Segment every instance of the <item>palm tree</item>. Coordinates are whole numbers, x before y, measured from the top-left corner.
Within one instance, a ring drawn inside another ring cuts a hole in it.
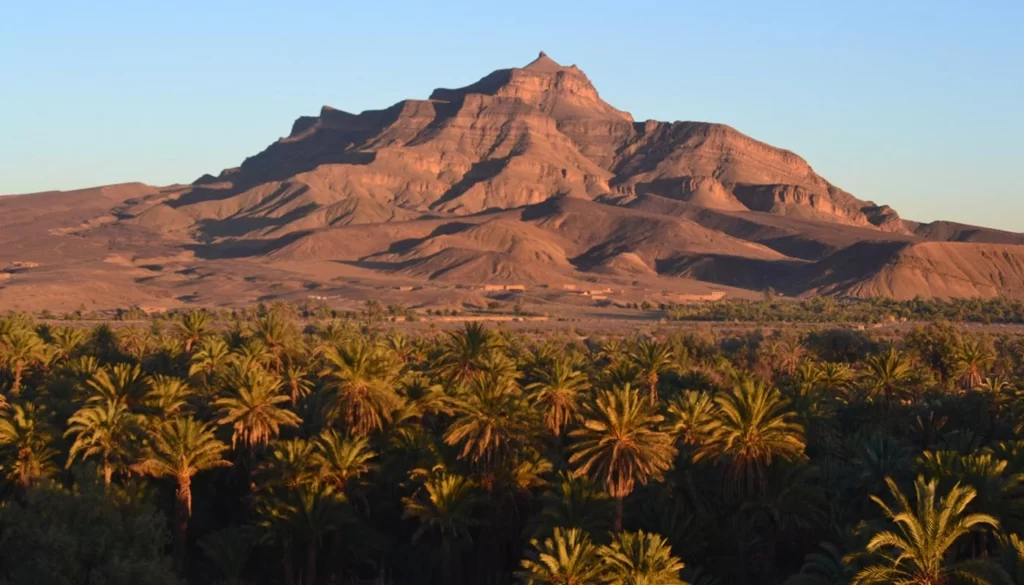
[[[177,324],[177,329],[184,345],[184,353],[191,354],[193,347],[200,343],[203,339],[211,330],[210,316],[206,311],[198,310],[183,313],[180,320]]]
[[[50,345],[53,358],[56,361],[68,361],[78,353],[78,349],[85,345],[87,338],[86,334],[82,329],[71,327],[59,327],[50,331]]]
[[[852,575],[850,568],[844,560],[844,556],[836,546],[828,542],[824,542],[819,545],[820,550],[808,554],[798,574],[792,576],[785,580],[783,585],[848,585]]]
[[[354,433],[366,436],[381,429],[392,420],[393,413],[401,406],[402,400],[394,388],[398,376],[399,366],[388,352],[362,338],[358,338],[338,346],[329,347],[322,353],[327,368],[320,374],[325,377],[328,390],[332,392],[332,411],[338,414],[347,429]]]
[[[26,371],[43,362],[46,356],[46,346],[44,342],[33,330],[16,329],[0,337],[0,364],[11,372],[12,382],[10,390],[12,395],[16,396],[20,395],[23,377]]]
[[[530,547],[521,563],[521,571],[517,574],[524,585],[589,585],[602,582],[606,568],[598,547],[594,545],[587,533],[577,528],[564,529],[555,528],[552,536],[542,541],[531,540]]]
[[[767,469],[775,458],[793,461],[802,458],[805,446],[803,428],[792,420],[793,414],[777,389],[768,386],[760,381],[746,380],[731,391],[720,394],[716,399],[718,414],[706,442],[698,447],[694,457],[695,462],[707,459],[725,460],[729,464],[728,473],[737,495],[741,494],[741,488],[746,488],[746,494],[750,494],[763,485]]]
[[[704,443],[715,426],[715,422],[718,415],[717,407],[710,394],[696,391],[686,391],[669,405],[669,427],[673,436],[681,443],[690,446],[694,446]]]
[[[261,462],[256,474],[267,487],[281,487],[287,490],[296,490],[300,487],[318,480],[321,472],[317,464],[318,455],[316,446],[313,442],[299,438],[287,439],[270,443],[269,456]]]
[[[911,364],[905,359],[903,355],[891,346],[886,352],[880,355],[873,355],[866,358],[865,363],[867,370],[865,378],[868,387],[873,393],[882,395],[887,408],[891,408],[893,398],[901,393],[905,388],[912,374]]]
[[[289,401],[289,397],[281,392],[282,385],[280,379],[260,370],[248,370],[242,378],[236,381],[230,396],[219,398],[213,404],[218,410],[219,419],[218,424],[229,424],[233,425],[232,448],[240,443],[251,451],[258,446],[265,446],[270,439],[278,437],[281,426],[290,427],[298,426],[302,421],[296,414],[280,405]]]
[[[55,470],[53,459],[57,456],[57,452],[52,446],[52,433],[41,409],[32,404],[23,405],[13,404],[8,407],[0,418],[0,468],[8,479],[25,490],[33,486],[38,479],[48,476]]]
[[[305,544],[305,565],[303,582],[307,585],[316,585],[318,563],[317,554],[324,536],[339,529],[346,520],[346,499],[334,486],[313,482],[294,489],[278,493],[260,499],[257,504],[257,513],[260,527],[264,530],[266,539],[284,546],[286,559],[290,559],[289,544],[300,543]],[[290,567],[286,565],[287,577],[291,583],[295,581],[291,574]]]
[[[125,402],[121,400],[103,400],[89,403],[81,408],[68,419],[69,426],[64,437],[75,437],[70,449],[66,467],[69,468],[77,458],[86,459],[97,456],[100,460],[105,484],[109,486],[114,473],[127,468],[132,458],[133,444],[140,439],[144,425],[140,416],[132,413]]]
[[[853,371],[848,364],[837,362],[823,362],[818,367],[819,372],[818,383],[821,388],[831,393],[835,393],[844,398],[846,393],[849,389],[854,377]]]
[[[557,437],[561,436],[568,425],[578,420],[581,394],[590,387],[586,374],[578,369],[575,361],[570,358],[555,358],[548,367],[538,371],[538,380],[525,388],[532,393],[531,401],[544,411],[544,424]]]
[[[290,344],[295,340],[299,333],[293,321],[285,316],[282,311],[272,311],[258,317],[253,324],[253,337],[261,342],[267,347],[272,358],[271,363],[275,372],[279,372],[283,366],[282,356]]]
[[[464,477],[446,472],[441,473],[429,478],[420,491],[411,498],[403,498],[403,518],[416,518],[421,522],[413,538],[416,542],[428,532],[435,532],[440,536],[442,547],[442,584],[451,585],[457,582],[454,570],[458,562],[455,557],[453,547],[460,540],[469,538],[469,529],[479,523],[474,517],[474,509],[478,501],[478,497],[471,482]]]
[[[320,478],[343,491],[350,482],[358,478],[369,471],[374,466],[371,462],[377,455],[370,446],[369,440],[364,437],[345,437],[332,430],[326,430],[316,439],[316,461],[320,469]]]
[[[461,446],[460,459],[468,459],[474,463],[481,463],[493,471],[499,462],[509,455],[525,436],[529,426],[525,401],[514,379],[506,376],[480,375],[472,379],[464,394],[454,401],[455,416],[444,435],[444,442],[451,446]]]
[[[180,414],[182,410],[186,408],[188,399],[192,396],[192,390],[186,381],[180,378],[160,374],[156,374],[148,380],[149,389],[144,401],[148,408],[152,409],[159,417],[166,418]]]
[[[151,436],[150,450],[133,468],[140,473],[156,477],[171,477],[177,483],[174,556],[179,572],[183,571],[188,524],[192,509],[191,480],[197,473],[219,467],[226,467],[232,465],[221,456],[229,448],[216,438],[212,428],[190,417],[179,417],[166,422]]]
[[[897,508],[891,508],[878,496],[871,497],[896,528],[875,533],[866,546],[866,552],[877,557],[874,563],[869,564],[855,575],[852,581],[853,585],[879,585],[897,583],[909,585],[937,585],[959,582],[987,585],[1007,583],[1006,575],[989,560],[954,561],[948,552],[960,538],[978,530],[999,528],[998,520],[986,514],[967,514],[965,510],[977,494],[973,488],[956,485],[944,497],[938,498],[938,481],[918,477],[915,483],[916,504],[912,506],[893,480],[887,479],[888,487],[897,504]]]
[[[444,352],[440,358],[436,370],[438,375],[454,383],[466,383],[481,369],[481,362],[500,345],[500,341],[494,333],[479,322],[467,322],[462,331],[450,332]]]
[[[778,342],[772,349],[772,356],[777,370],[791,376],[797,371],[803,357],[806,353],[806,349],[800,341],[796,339],[788,339]]]
[[[995,357],[981,342],[968,338],[963,341],[957,349],[955,356],[956,364],[956,371],[959,375],[963,384],[966,389],[972,389],[978,387],[982,381],[985,369],[994,361]]]
[[[622,531],[623,501],[633,490],[636,484],[646,485],[651,480],[660,480],[664,471],[670,468],[676,452],[671,436],[657,429],[664,418],[650,409],[640,400],[638,392],[627,386],[601,393],[583,421],[583,426],[569,434],[576,441],[571,445],[572,454],[569,461],[574,467],[576,476],[587,475],[603,485],[616,501],[615,532]]]
[[[201,375],[204,383],[209,384],[219,372],[225,371],[234,358],[230,348],[226,341],[219,337],[210,337],[203,340],[198,347],[197,351],[190,357],[189,376],[192,377]]]
[[[685,567],[681,560],[673,555],[669,543],[660,535],[640,531],[619,533],[615,535],[611,544],[600,547],[599,554],[604,560],[606,570],[604,583],[608,585],[687,585],[680,577],[680,571]]]
[[[124,401],[130,408],[143,401],[148,385],[144,377],[140,366],[123,363],[119,363],[109,367],[105,367],[95,372],[85,385],[94,393],[89,400],[115,402]]]
[[[248,529],[232,526],[208,534],[198,541],[198,543],[204,554],[225,575],[224,585],[241,585],[241,576],[252,549],[252,544]]]
[[[307,396],[312,391],[313,385],[307,378],[309,372],[307,368],[295,364],[291,364],[282,371],[282,379],[285,387],[289,393],[291,402],[293,407],[297,405],[299,398]]]
[[[657,387],[660,375],[669,369],[673,364],[673,355],[670,347],[653,339],[645,339],[638,342],[637,346],[630,354],[630,359],[637,367],[648,389],[650,404],[653,408],[657,403],[658,395]]]
[[[606,532],[612,523],[614,514],[614,506],[608,495],[597,486],[587,476],[575,477],[570,473],[561,473],[552,486],[540,496],[541,510],[533,534],[538,537],[550,534],[554,528],[579,528],[588,533],[597,534]]]

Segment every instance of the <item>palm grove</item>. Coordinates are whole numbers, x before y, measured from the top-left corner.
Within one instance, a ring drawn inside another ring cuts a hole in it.
[[[0,583],[241,583],[552,584],[882,584],[1024,583],[1024,546],[1018,536],[1024,519],[1024,418],[1024,338],[974,334],[937,322],[888,340],[845,329],[816,329],[801,335],[753,330],[714,334],[668,329],[649,336],[596,338],[565,334],[519,335],[471,323],[456,331],[410,335],[371,321],[343,320],[304,323],[284,305],[227,317],[197,311],[150,321],[147,325],[80,327],[40,324],[20,314],[0,319],[0,468],[3,478],[0,514]]]

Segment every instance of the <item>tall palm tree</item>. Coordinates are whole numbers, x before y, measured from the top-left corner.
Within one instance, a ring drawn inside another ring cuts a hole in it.
[[[530,542],[530,547],[521,563],[521,571],[517,574],[524,585],[589,585],[602,582],[606,569],[604,561],[597,546],[592,541],[587,533],[577,528],[564,529],[555,527],[553,535],[541,541],[535,539]]]
[[[225,575],[224,585],[241,585],[241,577],[251,552],[252,546],[250,531],[245,528],[232,526],[208,534],[198,541],[198,543],[204,554]]]
[[[362,338],[357,338],[338,346],[332,346],[322,352],[326,367],[321,376],[325,378],[328,390],[332,393],[332,412],[336,413],[350,432],[366,436],[381,429],[392,421],[393,413],[402,405],[402,398],[394,391],[400,367],[390,353]]]
[[[1001,585],[1008,582],[1004,573],[989,560],[973,560],[958,562],[947,553],[960,538],[978,530],[999,528],[999,522],[994,517],[984,514],[971,514],[964,512],[976,495],[974,488],[956,485],[943,497],[937,497],[938,481],[919,477],[915,483],[916,503],[912,505],[893,480],[887,480],[888,487],[897,505],[892,509],[878,496],[871,497],[892,523],[895,530],[884,530],[874,534],[866,546],[866,552],[877,558],[858,572],[852,580],[853,585],[879,585],[897,583],[909,585],[938,585],[961,582],[983,585]]]
[[[288,365],[281,373],[283,383],[290,396],[290,399],[293,407],[297,405],[300,398],[307,396],[313,390],[313,385],[307,377],[310,373],[307,368],[293,363]]]
[[[272,311],[258,317],[253,324],[253,337],[262,342],[267,347],[272,358],[273,371],[278,372],[283,368],[283,355],[290,345],[295,341],[299,334],[294,322],[281,311]]]
[[[893,399],[903,392],[912,374],[912,368],[910,362],[898,351],[894,347],[890,347],[884,354],[868,356],[865,361],[867,372],[864,378],[869,390],[882,396],[887,407],[891,408]]]
[[[191,417],[179,417],[166,422],[152,434],[148,452],[133,467],[137,472],[155,477],[171,477],[177,483],[174,556],[179,572],[184,569],[186,539],[189,519],[192,511],[192,501],[191,480],[197,474],[206,470],[232,465],[221,456],[229,448],[216,438],[212,428]]]
[[[534,527],[533,534],[538,537],[550,534],[554,528],[578,528],[592,534],[598,534],[606,532],[613,522],[614,506],[608,495],[587,476],[575,477],[570,473],[562,473],[549,489],[540,496],[541,510]]]
[[[728,475],[736,494],[752,494],[758,488],[763,486],[767,468],[775,458],[793,461],[802,458],[805,446],[803,428],[792,420],[793,414],[777,389],[768,386],[761,381],[747,380],[729,391],[716,396],[717,416],[706,442],[697,448],[694,461],[708,459],[725,460],[728,464]]]
[[[653,339],[644,339],[639,341],[634,349],[630,354],[630,359],[637,367],[643,380],[647,387],[651,406],[656,405],[658,397],[658,383],[660,375],[669,370],[673,364],[673,354],[670,347]]]
[[[180,414],[188,406],[188,399],[192,396],[193,392],[186,381],[180,378],[159,374],[155,374],[147,380],[149,388],[144,400],[145,405],[163,419]]]
[[[296,427],[302,422],[297,414],[280,405],[290,401],[289,397],[281,392],[282,386],[280,378],[259,370],[248,370],[235,384],[230,390],[230,395],[218,399],[213,403],[220,417],[218,424],[229,424],[233,426],[232,447],[240,443],[251,451],[258,446],[265,446],[272,438],[279,436],[281,427]]]
[[[12,374],[11,394],[15,396],[20,395],[23,377],[26,371],[43,362],[46,357],[46,344],[34,331],[23,329],[16,329],[0,337],[0,364]]]
[[[99,369],[85,384],[92,394],[89,400],[114,402],[123,401],[130,407],[134,407],[144,399],[148,385],[140,366],[123,363],[119,363],[112,366]]]
[[[576,476],[586,475],[601,483],[616,501],[615,531],[622,532],[623,501],[633,490],[636,484],[646,485],[651,480],[660,480],[664,471],[670,468],[676,452],[671,436],[657,429],[664,418],[650,409],[640,398],[638,392],[627,386],[615,390],[602,392],[584,419],[582,427],[569,434],[574,440],[569,461],[574,467]]]
[[[685,567],[679,558],[673,555],[669,544],[661,535],[640,531],[619,533],[615,535],[611,544],[600,547],[599,554],[603,558],[606,568],[604,583],[608,585],[687,585],[680,577],[680,571]]]
[[[570,424],[578,420],[580,413],[580,400],[583,393],[590,387],[586,374],[578,369],[576,362],[569,357],[555,358],[547,367],[539,370],[537,374],[538,380],[525,388],[531,393],[531,401],[544,411],[544,425],[558,438]]]
[[[8,480],[25,490],[31,487],[41,478],[46,477],[55,471],[53,461],[58,453],[52,446],[52,432],[42,409],[32,404],[12,404],[0,415],[0,468]]]
[[[288,490],[295,490],[304,485],[318,481],[321,471],[318,467],[317,462],[318,455],[316,445],[311,441],[299,438],[275,441],[270,444],[269,454],[261,463],[255,474],[265,486],[273,488],[279,487]]]
[[[340,529],[346,520],[346,501],[343,495],[332,486],[319,482],[312,482],[291,490],[280,492],[259,499],[257,506],[258,524],[265,532],[265,539],[283,546],[286,558],[290,558],[290,544],[304,544],[305,552],[305,564],[301,581],[305,585],[317,585],[318,552],[324,536]],[[300,582],[289,574],[289,582]],[[290,573],[290,566],[284,569]]]
[[[968,338],[962,341],[955,354],[956,366],[956,371],[966,389],[974,389],[981,384],[986,368],[994,361],[995,357],[979,340]]]
[[[436,369],[437,373],[442,377],[454,383],[463,383],[467,382],[480,371],[482,362],[496,349],[500,346],[500,341],[494,333],[479,322],[468,322],[461,331],[450,332],[444,351],[439,360]]]
[[[341,490],[345,490],[349,483],[371,470],[373,466],[372,461],[377,455],[370,446],[369,440],[364,437],[344,437],[340,434],[332,430],[326,430],[316,439],[316,454],[315,459],[320,469],[320,479],[333,485]]]
[[[209,385],[215,378],[218,373],[224,372],[235,358],[227,342],[220,337],[207,337],[199,344],[198,349],[190,358],[189,377],[201,376],[203,383]]]
[[[506,376],[481,375],[472,379],[464,394],[456,398],[454,404],[455,416],[444,435],[444,442],[451,446],[461,446],[459,458],[482,464],[492,470],[519,445],[529,429],[528,410],[521,392],[514,379]]]
[[[669,427],[673,436],[682,444],[694,446],[704,443],[714,428],[718,414],[716,404],[709,393],[694,391],[685,391],[669,405]]]
[[[819,550],[808,554],[798,574],[791,576],[784,581],[783,585],[848,585],[852,576],[850,566],[844,561],[844,556],[836,546],[828,542],[824,542],[819,545]]]
[[[404,508],[403,517],[419,519],[420,525],[413,537],[416,542],[429,532],[437,533],[441,539],[442,551],[441,561],[442,567],[442,584],[451,585],[457,582],[455,570],[458,563],[453,547],[461,540],[469,538],[469,529],[479,523],[474,516],[474,510],[479,498],[472,483],[464,477],[446,472],[442,472],[429,478],[424,485],[414,496],[402,500]]]
[[[211,330],[211,320],[208,312],[201,310],[194,310],[183,314],[177,324],[177,330],[184,346],[184,353],[191,354],[193,348],[201,342],[205,336],[209,334]]]
[[[69,360],[77,355],[79,349],[84,346],[87,340],[86,333],[81,329],[73,327],[59,327],[51,330],[50,335],[50,347],[55,361],[62,362]]]
[[[854,377],[853,371],[848,364],[837,362],[822,362],[818,367],[819,374],[818,381],[819,387],[831,394],[835,394],[842,398],[845,397],[853,381]]]
[[[68,419],[69,427],[65,433],[66,437],[75,437],[70,449],[66,467],[70,467],[80,456],[83,460],[93,457],[99,457],[105,484],[110,485],[114,473],[126,469],[132,460],[134,444],[142,438],[144,424],[141,417],[131,412],[126,403],[121,400],[103,400],[88,403],[77,411]]]

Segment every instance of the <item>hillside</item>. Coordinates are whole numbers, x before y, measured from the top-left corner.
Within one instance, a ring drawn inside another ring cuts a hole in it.
[[[161,188],[131,183],[64,193],[55,192],[0,198],[0,269],[0,307],[45,308],[106,307],[142,304],[156,308],[192,304],[238,305],[259,300],[323,297],[354,302],[390,294],[398,284],[427,292],[401,297],[406,304],[478,302],[478,294],[461,293],[475,285],[500,283],[557,289],[573,282],[612,286],[625,301],[649,295],[721,291],[730,296],[753,296],[769,286],[796,296],[819,294],[910,297],[1024,296],[1019,262],[1024,250],[1024,235],[949,222],[919,223],[902,219],[891,207],[856,197],[822,177],[799,155],[753,139],[728,126],[714,123],[641,121],[605,102],[587,76],[576,66],[562,66],[544,53],[524,67],[498,70],[461,88],[434,90],[427,99],[408,99],[385,109],[351,113],[325,106],[318,115],[298,118],[287,135],[235,167],[184,185]]]

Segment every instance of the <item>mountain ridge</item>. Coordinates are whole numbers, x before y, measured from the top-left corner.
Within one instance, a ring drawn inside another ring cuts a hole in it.
[[[1024,235],[951,222],[919,223],[904,219],[888,206],[854,196],[817,174],[804,158],[718,123],[641,121],[605,102],[587,76],[576,65],[562,66],[543,52],[525,67],[500,69],[462,88],[437,88],[425,99],[405,99],[387,108],[354,114],[325,105],[318,115],[296,118],[289,134],[233,167],[186,184],[161,188],[135,184],[103,187],[67,195],[51,192],[30,196],[51,206],[46,214],[20,197],[0,199],[0,226],[37,222],[46,233],[12,239],[12,248],[0,252],[0,263],[17,262],[16,254],[38,256],[45,267],[0,282],[0,304],[49,270],[53,281],[75,272],[68,258],[89,259],[99,271],[117,266],[126,291],[119,299],[137,296],[150,302],[229,304],[254,298],[295,298],[326,287],[350,286],[366,278],[378,289],[396,280],[464,286],[493,282],[555,286],[563,282],[615,282],[639,295],[654,289],[725,290],[732,296],[752,295],[769,286],[792,295],[834,294],[856,296],[1024,296],[1016,258],[1024,246]],[[70,237],[82,250],[65,256],[45,249],[67,250]],[[244,271],[272,275],[248,280]],[[293,274],[305,284],[288,283],[285,274]],[[88,249],[103,258],[81,256]]]

